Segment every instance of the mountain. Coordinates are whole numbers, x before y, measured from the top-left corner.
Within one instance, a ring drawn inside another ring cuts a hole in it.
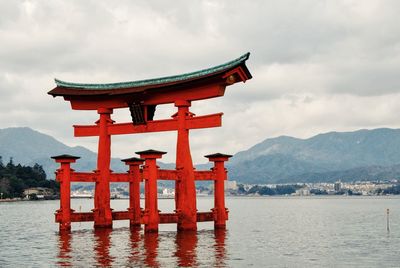
[[[290,181],[311,182],[335,182],[339,180],[346,182],[349,181],[369,181],[378,180],[385,181],[400,178],[400,164],[389,166],[372,166],[362,167],[345,170],[334,171],[321,173],[307,173],[299,175],[294,176],[289,179]]]
[[[3,162],[7,163],[12,156],[14,163],[20,163],[23,165],[33,165],[37,163],[43,166],[48,178],[54,178],[54,172],[60,166],[49,157],[62,154],[69,154],[82,157],[73,166],[74,169],[81,171],[90,171],[95,169],[96,167],[97,154],[81,146],[70,147],[58,141],[54,138],[50,136],[31,129],[27,127],[18,127],[16,128],[10,128],[0,129],[0,156],[2,156]],[[126,166],[118,158],[114,158],[110,161],[114,171],[126,171]]]
[[[360,130],[352,132],[333,132],[317,135],[308,139],[301,139],[285,136],[265,140],[244,151],[235,154],[227,164],[229,171],[229,179],[245,183],[276,183],[295,182],[336,181],[340,179],[344,181],[400,178],[400,129],[391,129],[383,128],[371,130]],[[70,147],[47,135],[28,128],[8,128],[0,130],[0,155],[6,164],[12,156],[14,162],[29,166],[37,163],[43,166],[48,178],[54,178],[54,172],[59,166],[49,157],[66,153],[82,157],[74,164],[73,168],[78,171],[90,171],[96,168],[97,154],[81,146]],[[113,158],[111,165],[114,172],[123,172],[127,170],[126,166],[117,158]],[[174,164],[158,163],[163,168],[174,168]],[[210,168],[210,164],[196,166],[198,170]]]
[[[379,173],[385,178],[391,178],[400,177],[400,167],[395,165],[400,164],[400,129],[381,128],[372,130],[360,130],[352,132],[331,132],[317,135],[308,139],[300,139],[284,136],[265,140],[247,150],[235,154],[228,164],[231,179],[251,183],[262,183],[322,181],[348,180],[377,178]]]

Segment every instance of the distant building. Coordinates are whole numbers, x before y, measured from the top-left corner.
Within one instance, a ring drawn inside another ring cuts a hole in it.
[[[303,188],[296,190],[296,191],[294,195],[301,196],[309,196],[310,194],[310,189],[308,188]]]
[[[226,180],[224,182],[224,191],[226,192],[231,190],[236,191],[238,189],[238,185],[236,181],[232,181]],[[208,187],[210,191],[214,191],[214,184],[210,184]],[[248,187],[251,188],[251,187],[252,186]]]
[[[340,192],[342,189],[342,184],[339,180],[338,182],[335,182],[334,187],[335,192]]]
[[[162,195],[166,196],[170,196],[174,197],[175,195],[175,189],[169,188],[164,188],[162,192]]]
[[[237,183],[236,181],[232,181],[226,180],[225,183],[225,191],[230,190],[237,190],[238,188]]]
[[[45,199],[45,198],[53,195],[54,194],[52,189],[41,187],[36,187],[32,188],[29,188],[24,190],[23,194],[26,199],[31,199],[31,195],[35,195],[37,199]]]
[[[75,191],[71,192],[71,198],[93,198],[93,193],[92,191],[88,191],[85,190],[81,191]]]

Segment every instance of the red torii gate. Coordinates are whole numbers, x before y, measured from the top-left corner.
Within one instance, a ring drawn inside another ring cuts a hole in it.
[[[56,213],[56,220],[60,225],[60,231],[70,230],[71,222],[94,221],[94,228],[112,227],[112,220],[130,220],[131,228],[139,228],[144,223],[146,232],[158,231],[158,223],[177,223],[178,230],[196,230],[198,221],[214,221],[215,228],[225,228],[225,223],[228,218],[228,212],[225,207],[224,192],[224,182],[227,178],[224,163],[232,156],[218,153],[205,156],[215,164],[211,171],[194,171],[189,142],[189,129],[209,128],[221,126],[222,113],[200,116],[196,116],[188,110],[192,101],[224,96],[225,87],[241,81],[244,82],[252,77],[245,64],[250,54],[248,53],[232,61],[215,67],[181,75],[130,82],[103,84],[81,84],[55,80],[57,86],[48,93],[54,97],[61,96],[70,103],[73,110],[96,110],[100,117],[96,124],[87,126],[74,125],[74,137],[99,136],[97,168],[94,172],[76,172],[69,166],[80,157],[68,155],[62,155],[51,157],[62,166],[56,171],[56,178],[60,183],[60,208]],[[166,152],[151,150],[135,152],[140,156],[122,160],[130,167],[128,173],[115,173],[110,170],[111,150],[111,136],[116,135],[177,130],[176,170],[160,170],[155,162]],[[70,182],[95,182],[94,212],[75,212],[70,208]],[[159,213],[157,205],[157,180],[175,180],[175,213]],[[195,180],[214,180],[214,191],[215,197],[214,208],[209,212],[197,212],[196,199]],[[111,211],[109,182],[128,182],[130,199],[128,211]],[[178,110],[171,119],[153,120],[156,105],[174,103]],[[129,107],[133,121],[129,123],[115,123],[111,118],[114,109]],[[145,181],[145,209],[140,208],[140,181]]]

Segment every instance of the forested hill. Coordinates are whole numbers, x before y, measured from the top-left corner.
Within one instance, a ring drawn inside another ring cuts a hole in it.
[[[344,181],[363,180],[392,179],[400,178],[400,129],[394,129],[382,128],[370,130],[360,130],[352,132],[331,132],[317,135],[307,139],[301,139],[285,136],[265,140],[244,151],[235,154],[229,163],[230,179],[234,179],[242,182],[257,183],[335,181],[339,179]]]
[[[44,187],[52,189],[56,192],[58,188],[58,184],[53,180],[47,180],[45,172],[41,165],[35,164],[32,166],[23,166],[20,164],[15,164],[11,158],[8,163],[4,164],[0,156],[0,193],[2,193],[2,198],[7,198],[22,197],[23,191],[28,188],[33,187]]]
[[[74,165],[74,169],[84,171],[90,171],[96,169],[96,164],[97,154],[81,146],[71,147],[62,143],[50,136],[26,127],[18,127],[16,128],[10,128],[0,129],[0,154],[5,162],[12,158],[15,163],[32,166],[36,163],[41,164],[49,179],[54,179],[54,172],[59,166],[50,157],[55,155],[66,154],[76,155],[82,157]],[[122,171],[126,171],[126,166],[118,159],[111,159],[113,170],[117,172]]]

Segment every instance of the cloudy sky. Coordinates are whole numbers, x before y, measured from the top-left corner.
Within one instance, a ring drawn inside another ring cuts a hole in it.
[[[81,145],[96,151],[97,138],[73,138],[72,124],[91,124],[98,119],[95,112],[73,111],[62,98],[53,98],[46,93],[55,86],[53,78],[69,81],[95,83],[129,81],[190,72],[227,62],[249,51],[251,55],[247,65],[253,76],[252,80],[229,87],[222,98],[192,103],[192,112],[201,115],[224,111],[223,126],[219,128],[191,131],[192,154],[196,163],[205,162],[203,155],[212,152],[235,153],[268,138],[284,135],[306,138],[322,132],[356,130],[361,128],[400,127],[400,1],[339,1],[308,0],[296,1],[99,1],[0,1],[0,128],[27,126],[53,136],[70,146]],[[174,161],[176,133],[166,133],[133,135],[113,137],[112,155],[118,157],[132,156],[135,151],[151,148],[169,151],[163,161]],[[112,118],[118,122],[128,122],[130,118],[128,110],[117,110]],[[157,109],[157,118],[167,118],[175,112],[174,107],[167,106]]]

